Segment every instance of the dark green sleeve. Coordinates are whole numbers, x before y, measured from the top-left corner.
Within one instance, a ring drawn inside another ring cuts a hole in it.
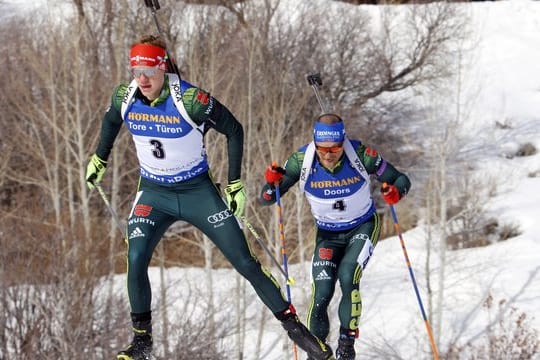
[[[285,174],[279,186],[280,196],[286,194],[289,189],[299,181],[303,161],[304,157],[304,152],[295,152],[289,157],[284,166]],[[274,186],[267,183],[265,183],[262,188],[258,199],[260,204],[265,206],[271,205],[276,202],[275,190]]]
[[[243,145],[244,137],[243,128],[241,124],[227,108],[205,91],[195,87],[187,89],[183,95],[183,100],[186,110],[192,119],[199,125],[204,123],[211,128],[226,136],[227,142],[229,166],[228,171],[228,182],[235,180],[240,179],[243,154]]]
[[[123,84],[115,89],[112,97],[111,104],[105,113],[102,121],[101,128],[100,139],[95,153],[101,160],[107,161],[108,158],[113,147],[114,142],[122,126],[123,122],[120,111],[122,99],[127,89],[127,85]]]
[[[379,182],[383,183],[384,182],[396,186],[402,198],[408,193],[411,186],[410,180],[407,175],[399,171],[390,163],[383,159],[379,153],[373,149],[361,144],[357,149],[357,153],[369,174],[374,174]]]
[[[399,171],[390,163],[386,162],[386,167],[382,173],[382,174],[376,179],[382,183],[385,182],[394,185],[398,190],[401,197],[407,195],[410,189],[411,185],[410,180],[407,175]]]

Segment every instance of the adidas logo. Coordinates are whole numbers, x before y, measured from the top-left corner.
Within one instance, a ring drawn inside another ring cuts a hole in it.
[[[136,227],[131,233],[129,236],[129,239],[137,238],[138,237],[142,237],[146,235],[141,231],[142,230],[138,227]]]
[[[323,269],[316,277],[315,279],[316,281],[323,280],[329,280],[331,279],[326,270]]]

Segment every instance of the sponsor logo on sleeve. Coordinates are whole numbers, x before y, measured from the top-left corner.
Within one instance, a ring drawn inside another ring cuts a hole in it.
[[[196,96],[196,100],[200,103],[204,105],[207,105],[209,102],[209,94],[201,90],[198,90],[198,92]]]

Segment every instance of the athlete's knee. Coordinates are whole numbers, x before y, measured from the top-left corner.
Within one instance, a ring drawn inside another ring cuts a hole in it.
[[[243,276],[248,279],[252,276],[262,271],[260,263],[254,258],[250,256],[247,256],[236,260],[233,264],[236,270]]]
[[[314,288],[313,297],[314,301],[314,305],[318,307],[323,307],[321,308],[326,309],[330,303],[334,293],[334,287],[330,284],[326,284],[319,280],[320,281],[315,281]]]
[[[128,253],[128,263],[131,268],[141,269],[146,267],[148,265],[149,261],[149,257],[147,253],[142,249],[135,247],[130,247]]]
[[[360,281],[362,275],[362,271],[358,263],[354,262],[343,262],[340,266],[338,273],[338,277],[341,287],[351,286],[352,287],[357,288]]]

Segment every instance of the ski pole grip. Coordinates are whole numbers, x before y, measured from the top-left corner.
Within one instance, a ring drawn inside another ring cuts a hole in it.
[[[158,10],[160,9],[160,5],[158,0],[145,0],[145,3],[146,7],[153,8],[154,10]]]
[[[315,86],[322,86],[322,80],[319,72],[315,74],[311,74],[307,75],[307,80],[310,85]]]

